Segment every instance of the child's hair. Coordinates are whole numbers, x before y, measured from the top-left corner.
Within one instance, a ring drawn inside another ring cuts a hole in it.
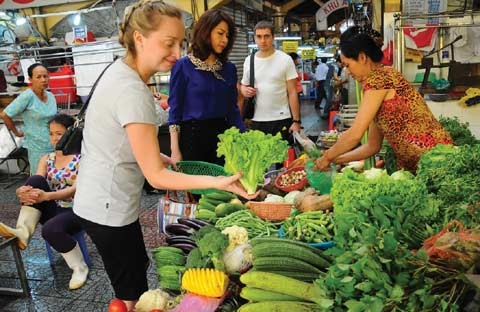
[[[52,123],[54,123],[62,125],[67,129],[74,124],[74,118],[68,115],[64,114],[56,114],[49,120],[48,125],[49,125]]]

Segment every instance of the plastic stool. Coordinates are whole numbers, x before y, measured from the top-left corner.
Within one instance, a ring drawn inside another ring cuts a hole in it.
[[[81,231],[73,235],[73,237],[77,242],[83,255],[85,263],[86,263],[88,267],[92,267],[92,264],[89,256],[87,247],[85,239],[85,231]],[[52,267],[54,264],[54,262],[53,249],[47,241],[45,241],[46,249],[50,264]]]
[[[308,89],[306,98],[309,99],[313,99],[314,101],[317,97],[317,91],[316,87],[312,87],[308,88]]]
[[[330,111],[329,116],[328,130],[334,130],[336,128],[334,123],[334,119],[338,112],[339,111]]]

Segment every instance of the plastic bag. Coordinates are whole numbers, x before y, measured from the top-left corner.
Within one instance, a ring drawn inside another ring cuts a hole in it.
[[[480,260],[480,230],[477,229],[465,230],[459,221],[452,221],[445,226],[440,232],[425,240],[424,244],[422,247],[427,253],[431,261],[439,261],[447,263],[450,267],[460,269],[467,270]],[[455,224],[458,228],[458,232],[450,231],[450,230]]]
[[[322,194],[330,194],[331,188],[332,186],[333,174],[335,170],[332,166],[332,170],[328,172],[318,171],[320,170],[314,170],[314,164],[312,161],[308,161],[305,166],[306,170],[306,175],[310,186],[317,190]]]
[[[229,273],[241,272],[252,265],[252,260],[251,246],[248,244],[237,245],[232,251],[224,251],[223,258],[225,264],[226,272]]]
[[[214,298],[196,295],[189,293],[185,295],[179,305],[178,305],[173,309],[169,312],[190,312],[194,311],[199,312],[214,312],[219,306],[223,300],[223,298]]]

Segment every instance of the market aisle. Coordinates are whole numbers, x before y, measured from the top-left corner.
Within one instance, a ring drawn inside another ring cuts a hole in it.
[[[308,136],[317,137],[321,131],[328,129],[328,121],[320,118],[321,113],[321,109],[314,109],[314,100],[301,100],[301,113],[302,125],[304,133]]]
[[[90,257],[93,263],[86,285],[75,291],[68,291],[68,282],[71,275],[71,271],[60,256],[55,253],[56,262],[53,268],[49,265],[44,241],[41,236],[40,227],[38,227],[28,248],[22,252],[23,259],[32,295],[31,299],[12,297],[0,295],[0,311],[4,312],[33,311],[43,312],[84,311],[105,311],[108,303],[113,296],[113,292],[99,255],[88,237],[87,241]],[[141,203],[142,211],[140,218],[147,248],[151,250],[162,243],[162,239],[157,233],[156,210],[158,200],[161,195],[147,195],[143,194]],[[25,177],[5,190],[0,184],[0,221],[10,225],[14,225],[20,208],[15,195],[15,189],[24,183]],[[301,106],[302,125],[306,135],[316,137],[320,131],[327,128],[327,121],[321,119],[319,110],[314,109],[313,101],[302,101]],[[0,287],[20,287],[11,249],[0,250]],[[149,282],[151,290],[157,287],[157,276],[153,264],[149,270]],[[5,168],[0,166],[0,181],[7,178]],[[12,168],[13,173],[17,168]]]

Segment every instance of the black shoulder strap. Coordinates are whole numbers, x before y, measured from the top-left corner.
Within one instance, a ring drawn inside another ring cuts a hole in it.
[[[99,81],[108,68],[116,61],[114,61],[107,66],[106,66],[97,79],[93,85],[90,91],[87,99],[85,103],[81,108],[77,116],[77,118],[83,118],[84,115],[88,105],[90,101],[94,91],[96,88]]]
[[[249,83],[250,87],[254,87],[255,76],[254,71],[254,67],[255,51],[250,55],[250,78]]]

